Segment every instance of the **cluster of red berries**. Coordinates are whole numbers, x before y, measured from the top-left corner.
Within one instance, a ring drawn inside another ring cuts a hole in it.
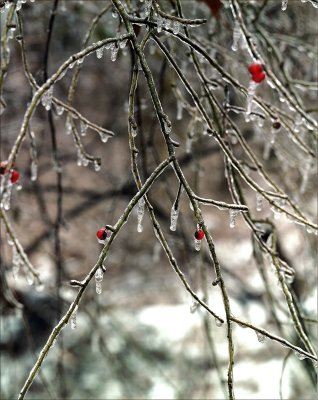
[[[249,71],[251,75],[251,79],[255,82],[258,83],[262,82],[265,78],[266,77],[266,73],[263,70],[263,68],[261,64],[257,63],[253,63],[249,65],[248,70]]]
[[[108,232],[106,228],[107,227],[104,227],[100,228],[96,233],[96,237],[97,235],[98,240],[102,241],[106,240],[107,236],[108,236]]]
[[[204,237],[204,233],[202,229],[200,228],[196,230],[194,234],[194,236],[196,240],[200,240],[201,241]]]
[[[14,168],[9,170],[7,169],[8,163],[8,161],[2,161],[0,164],[0,175],[5,175],[3,174],[9,173],[10,175],[10,181],[13,185],[14,184],[18,181],[20,177],[20,173],[15,169]]]

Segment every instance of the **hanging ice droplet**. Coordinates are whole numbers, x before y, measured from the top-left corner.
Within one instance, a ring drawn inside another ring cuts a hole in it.
[[[97,172],[101,170],[101,164],[100,160],[94,160],[94,168],[96,172]]]
[[[99,60],[100,59],[103,57],[104,47],[104,46],[101,47],[96,50],[96,56]]]
[[[69,135],[71,134],[72,130],[72,125],[70,116],[68,115],[66,119],[66,134]]]
[[[263,201],[263,196],[259,193],[257,191],[256,196],[256,211],[262,211]]]
[[[257,338],[260,343],[264,343],[265,341],[265,336],[261,333],[257,331],[256,332]]]
[[[201,243],[202,241],[195,238],[194,239],[194,247],[196,251],[200,251],[201,247]]]
[[[52,341],[51,348],[54,348],[56,344],[56,338]]]
[[[233,30],[233,39],[231,48],[233,51],[237,51],[238,49],[239,43],[241,36],[241,31],[240,26],[238,21],[235,21],[234,27]]]
[[[53,93],[53,85],[42,95],[41,100],[42,104],[48,112],[51,109]]]
[[[307,355],[305,355],[301,353],[296,351],[295,354],[295,355],[299,360],[303,360],[308,357],[305,356]]]
[[[124,49],[126,46],[128,39],[124,39],[123,41],[122,39],[119,43],[119,47],[120,49]]]
[[[303,194],[305,193],[309,179],[310,174],[311,170],[312,164],[310,160],[306,159],[304,162],[304,164],[302,166],[302,179],[300,189],[300,193]]]
[[[222,325],[223,323],[217,318],[215,318],[215,323],[217,327],[223,326]]]
[[[4,210],[8,211],[10,209],[11,203],[11,198],[12,186],[13,186],[9,179],[9,175],[10,174],[0,175],[1,179],[1,184],[0,193],[2,198],[1,201],[1,206]]]
[[[179,211],[177,208],[176,210],[174,205],[173,204],[171,211],[171,219],[170,230],[172,231],[176,231],[178,215]]]
[[[145,10],[144,10],[146,18],[150,13],[152,4],[152,0],[145,0]]]
[[[118,51],[119,49],[115,43],[113,43],[113,45],[111,47],[111,61],[115,62],[117,58]]]
[[[249,84],[247,98],[246,116],[248,116],[251,114],[252,110],[253,100],[255,93],[257,85],[257,83],[252,80],[251,80]]]
[[[160,33],[162,31],[164,19],[159,15],[157,17],[157,32]]]
[[[182,120],[183,112],[183,102],[180,100],[178,100],[177,103],[177,112],[176,119],[178,120]]]
[[[166,33],[168,35],[172,34],[167,30],[171,28],[171,20],[167,19],[164,19],[163,24],[163,26],[166,30],[165,34]]]
[[[101,131],[97,132],[99,133],[100,138],[103,143],[106,143],[108,140],[110,136],[106,133]]]
[[[86,135],[88,126],[87,125],[85,122],[81,121],[80,124],[80,128],[81,136],[85,136]]]
[[[96,292],[97,294],[101,294],[102,292],[102,286],[103,276],[103,272],[101,268],[98,268],[95,274]]]
[[[78,148],[77,151],[77,166],[82,166],[83,164],[83,157],[82,152],[80,148]]]
[[[61,116],[62,115],[64,111],[64,107],[62,106],[57,105],[55,106],[57,115]]]
[[[117,19],[118,15],[116,10],[117,9],[113,8],[112,13],[112,17],[115,19]]]
[[[30,284],[30,286],[34,284],[34,276],[32,272],[28,269],[26,271],[26,279],[29,286]]]
[[[77,325],[77,314],[78,306],[77,304],[71,316],[70,317],[71,329],[75,329]]]
[[[281,9],[283,11],[285,11],[287,8],[288,4],[288,0],[282,0]]]
[[[172,26],[173,32],[176,36],[179,33],[180,29],[180,22],[178,21],[174,21],[173,24],[173,28]]]
[[[266,141],[264,145],[263,154],[263,156],[264,160],[268,160],[269,158],[272,147],[272,143],[270,141]]]
[[[236,219],[238,212],[237,210],[232,209],[231,208],[229,212],[230,216],[230,228],[234,228],[236,225]]]
[[[191,314],[195,313],[199,306],[199,302],[193,298],[191,299],[190,308],[190,313],[193,313]]]
[[[31,171],[31,181],[35,181],[37,180],[38,172],[38,165],[36,160],[35,159],[31,161],[31,169],[30,167]]]
[[[137,232],[141,233],[142,231],[143,233],[143,227],[142,222],[144,214],[145,205],[145,201],[143,197],[141,198],[140,198],[138,202],[137,215],[138,224],[137,225]]]
[[[12,273],[13,277],[15,280],[17,279],[19,270],[20,270],[21,262],[22,261],[20,256],[15,246],[13,247],[12,248]]]

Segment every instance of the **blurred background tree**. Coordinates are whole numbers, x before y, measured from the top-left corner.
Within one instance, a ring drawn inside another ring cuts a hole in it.
[[[317,297],[316,243],[317,227],[316,165],[317,147],[317,0],[18,0],[1,2],[1,60],[0,83],[1,105],[1,399],[119,399],[123,398],[164,399],[312,399],[316,397]]]

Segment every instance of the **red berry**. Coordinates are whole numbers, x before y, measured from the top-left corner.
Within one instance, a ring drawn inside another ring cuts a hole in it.
[[[262,82],[265,78],[266,76],[265,72],[260,72],[262,73],[259,73],[252,75],[252,80],[257,83],[258,83]]]
[[[20,177],[20,173],[16,170],[12,170],[11,173],[10,180],[12,184],[16,183],[19,179]]]
[[[107,231],[105,227],[102,227],[104,228],[99,229],[96,234],[96,235],[99,240],[105,240],[107,237]]]
[[[249,65],[248,69],[251,75],[259,74],[263,72],[263,69],[261,64],[257,63],[253,63]]]
[[[195,233],[194,235],[195,239],[200,240],[202,240],[204,237],[204,233],[202,229],[198,229]]]

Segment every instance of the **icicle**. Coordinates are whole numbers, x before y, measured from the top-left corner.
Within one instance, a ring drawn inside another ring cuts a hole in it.
[[[15,246],[13,246],[12,249],[12,273],[13,277],[15,280],[17,279],[19,270],[22,263],[20,262],[22,261],[20,256]]]
[[[299,114],[298,113],[295,119],[294,126],[294,132],[296,133],[300,132],[300,127],[303,121],[302,116]]]
[[[100,138],[103,143],[106,143],[108,140],[110,136],[106,133],[101,131],[97,132],[99,133]]]
[[[177,102],[177,112],[176,119],[178,120],[182,120],[183,112],[183,103],[182,101],[178,99]]]
[[[163,27],[166,31],[164,32],[168,35],[172,34],[167,30],[170,29],[171,25],[171,20],[167,19],[164,19],[163,22]]]
[[[257,85],[257,83],[252,80],[251,80],[249,84],[248,91],[247,100],[246,117],[247,117],[251,114],[252,110],[253,100],[255,93]]]
[[[102,292],[102,286],[103,276],[103,272],[101,268],[98,268],[95,274],[96,289],[96,293],[99,294],[103,293]]]
[[[175,205],[173,205],[171,211],[171,219],[170,230],[172,231],[176,231],[178,215],[179,211],[178,209],[175,209]]]
[[[11,208],[10,207],[12,187],[13,186],[8,178],[8,174],[4,176],[2,174],[1,179],[1,188],[0,192],[2,196],[1,205],[2,208],[7,211]]]
[[[157,32],[160,33],[162,31],[164,20],[159,14],[157,17]]]
[[[77,65],[81,65],[83,63],[84,59],[84,57],[77,60]]]
[[[22,5],[22,1],[21,0],[17,0],[16,5],[16,11],[19,11],[21,9]],[[9,2],[8,4],[10,4]]]
[[[70,317],[71,329],[75,329],[77,325],[77,314],[78,306],[77,304],[71,316]]]
[[[263,203],[263,196],[259,193],[257,191],[256,196],[256,211],[262,211]]]
[[[115,19],[117,19],[118,15],[116,10],[117,9],[113,8],[112,13],[112,17]]]
[[[31,181],[35,181],[37,180],[38,172],[38,165],[36,160],[34,158],[31,162]]]
[[[83,164],[83,157],[82,152],[80,148],[78,148],[77,151],[77,166],[82,166]]]
[[[66,134],[69,135],[71,134],[72,130],[72,125],[70,116],[68,115],[66,119]]]
[[[94,168],[96,172],[99,172],[101,169],[101,164],[100,160],[94,160]]]
[[[104,47],[104,46],[101,47],[96,50],[96,55],[97,59],[101,59],[103,57]]]
[[[111,47],[111,61],[115,62],[117,58],[118,51],[119,49],[115,43],[113,43]]]
[[[141,233],[142,231],[143,233],[143,227],[142,222],[144,214],[145,204],[145,200],[142,196],[142,198],[140,198],[138,202],[137,215],[138,221],[137,228],[137,232]]]
[[[48,112],[51,109],[53,93],[53,85],[42,95],[41,100],[42,104],[46,109]]]
[[[152,257],[153,263],[156,263],[160,261],[161,244],[158,242],[156,242],[153,249],[153,255]]]
[[[178,21],[174,21],[173,24],[173,28],[172,26],[173,32],[176,36],[179,32],[180,30],[180,23]]]
[[[146,0],[145,3],[145,8],[144,13],[145,11],[145,17],[147,17],[150,13],[152,5],[152,0]]]
[[[88,126],[87,125],[85,122],[81,121],[80,124],[80,128],[81,136],[85,136],[86,135]]]
[[[230,228],[234,228],[236,224],[236,217],[238,213],[238,211],[234,209],[230,209],[229,213],[230,215]]]
[[[257,338],[260,343],[264,343],[265,341],[265,336],[259,332],[257,330],[256,332]]]
[[[51,348],[54,348],[56,344],[56,338],[52,341]]]
[[[260,128],[264,126],[264,118],[263,118],[260,116],[258,116],[258,125]]]
[[[196,251],[200,251],[201,247],[201,244],[202,240],[197,240],[199,239],[194,238],[194,247]]]
[[[272,145],[270,141],[266,141],[264,147],[263,152],[263,156],[264,160],[268,160],[269,158],[272,147]]]
[[[235,21],[233,32],[233,40],[231,48],[233,51],[237,51],[238,49],[239,43],[241,36],[241,31],[240,26],[238,21]]]
[[[221,327],[222,326],[222,322],[217,318],[215,318],[215,323],[217,327]]]
[[[186,153],[189,154],[191,153],[192,149],[193,138],[189,136],[187,136],[186,143]]]
[[[190,312],[191,314],[195,313],[199,306],[199,302],[192,297],[191,299],[190,308]]]
[[[26,279],[29,286],[30,284],[30,286],[34,284],[34,276],[32,272],[28,269],[26,271]]]
[[[310,160],[306,160],[303,165],[302,168],[302,179],[300,189],[300,193],[303,194],[305,193],[309,178],[312,165]]]
[[[61,116],[62,115],[64,111],[64,107],[63,106],[55,105],[57,115]]]
[[[281,9],[283,11],[285,11],[287,8],[288,4],[288,0],[282,0]]]

